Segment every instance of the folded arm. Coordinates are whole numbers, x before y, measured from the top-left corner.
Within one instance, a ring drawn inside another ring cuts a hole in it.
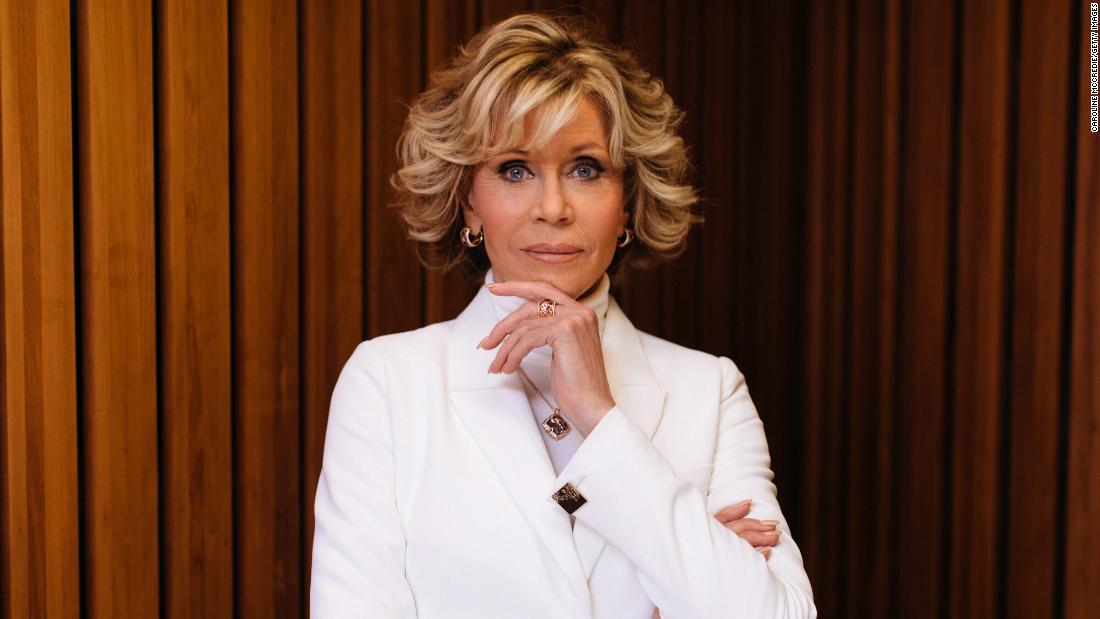
[[[603,535],[635,563],[643,587],[666,619],[743,616],[762,617],[816,617],[812,593],[801,559],[779,507],[762,423],[750,398],[744,378],[728,358],[720,357],[722,384],[719,437],[709,495],[710,506],[727,505],[746,498],[752,499],[752,517],[778,520],[782,535],[768,560],[749,543],[718,522],[699,489],[677,478],[668,462],[639,427],[616,405],[598,424],[557,479],[555,489],[569,481],[587,501],[573,515]]]

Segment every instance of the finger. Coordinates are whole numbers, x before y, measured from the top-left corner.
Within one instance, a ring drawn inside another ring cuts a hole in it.
[[[761,548],[757,548],[755,549],[764,556],[766,560],[770,558],[771,552],[771,547],[763,547]]]
[[[742,518],[747,515],[751,506],[751,499],[736,504],[725,507],[715,513],[714,517],[724,524],[732,520]]]
[[[779,542],[779,534],[776,532],[761,532],[750,530],[739,532],[737,535],[754,546],[772,546]]]
[[[517,343],[533,326],[529,323],[525,323],[520,325],[510,333],[498,349],[494,359],[489,367],[489,371],[493,373],[499,372],[507,359],[510,352],[515,347]]]
[[[553,317],[537,317],[538,302],[526,301],[495,325],[488,335],[478,344],[478,348],[491,349],[500,344],[508,334],[515,330],[520,325],[528,322],[539,321],[538,325],[562,319],[573,308],[559,307]]]
[[[499,321],[479,343],[477,348],[492,349],[502,342],[508,334],[515,330],[519,325],[533,318],[537,318],[537,303],[526,301],[516,309]]]
[[[508,296],[518,296],[538,302],[545,298],[549,298],[561,305],[576,303],[575,299],[549,282],[541,281],[512,280],[505,282],[497,282],[486,285],[493,294]]]
[[[534,348],[542,346],[547,343],[547,329],[530,329],[524,334],[510,350],[504,363],[501,368],[501,372],[506,373],[510,373],[515,372],[520,365],[522,361]]]
[[[753,531],[764,532],[774,530],[776,527],[765,522],[775,522],[773,521],[762,521],[751,518],[734,519],[722,524],[738,533],[742,531]]]
[[[751,518],[744,518],[740,520],[745,524],[747,530],[764,531],[769,531],[777,529],[778,521],[772,520],[762,520]]]

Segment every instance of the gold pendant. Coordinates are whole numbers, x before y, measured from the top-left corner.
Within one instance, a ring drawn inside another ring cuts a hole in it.
[[[564,417],[559,414],[559,409],[554,409],[552,414],[542,421],[542,428],[555,440],[561,440],[570,433],[571,427]]]

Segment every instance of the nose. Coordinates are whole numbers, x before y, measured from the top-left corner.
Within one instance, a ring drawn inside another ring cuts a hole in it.
[[[560,177],[553,175],[546,175],[541,185],[541,192],[537,200],[533,213],[533,218],[555,224],[568,222],[572,217],[573,209],[563,190]]]

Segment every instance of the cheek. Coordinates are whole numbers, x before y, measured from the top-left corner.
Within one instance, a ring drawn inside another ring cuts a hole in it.
[[[514,226],[516,221],[521,216],[518,206],[521,202],[513,192],[489,182],[481,183],[475,182],[471,195],[472,202],[476,205],[475,209],[484,226],[498,234]]]
[[[588,190],[578,194],[578,219],[582,220],[584,227],[591,232],[592,236],[605,244],[609,243],[618,237],[623,208],[623,193],[620,187],[603,187],[598,190]]]

